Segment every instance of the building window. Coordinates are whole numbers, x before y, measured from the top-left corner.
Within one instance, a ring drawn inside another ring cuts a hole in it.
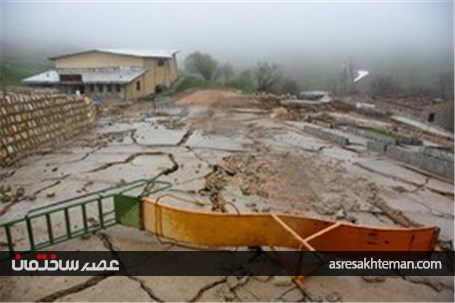
[[[139,91],[141,90],[141,81],[137,81],[136,84],[136,90]]]
[[[88,87],[89,92],[92,93],[95,91],[95,88],[93,84],[90,84]]]
[[[103,85],[99,84],[97,84],[97,92],[98,92],[102,93],[103,91]]]
[[[428,122],[434,122],[435,120],[435,113],[430,113],[428,116]]]
[[[119,93],[121,92],[121,85],[120,84],[116,84],[115,86],[116,88],[116,92]]]
[[[165,65],[165,60],[163,59],[158,59],[157,63],[159,67],[160,66],[161,67]]]
[[[110,93],[112,92],[112,84],[107,84],[107,92]]]
[[[82,75],[78,74],[60,74],[59,76],[60,78],[60,82],[63,83],[71,84],[78,83],[82,83]]]

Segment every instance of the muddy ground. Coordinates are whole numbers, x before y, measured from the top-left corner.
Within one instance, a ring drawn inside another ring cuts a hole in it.
[[[280,212],[380,226],[411,226],[434,224],[441,228],[439,247],[452,250],[454,218],[453,182],[416,171],[366,150],[366,139],[344,132],[353,144],[344,148],[304,132],[305,114],[270,110],[275,106],[261,106],[259,101],[224,93],[220,101],[215,100],[219,93],[196,92],[177,101],[167,98],[156,104],[148,103],[133,104],[102,113],[95,129],[57,149],[40,152],[0,171],[1,185],[10,188],[10,198],[0,204],[0,217],[2,221],[21,216],[28,210],[82,194],[142,178],[153,178],[159,176],[160,180],[172,182],[176,191],[183,196],[197,199],[203,203],[184,205],[198,210],[235,212],[232,205],[241,212]],[[38,278],[18,277],[0,278],[0,301],[296,301],[454,301],[453,278],[429,277],[307,277],[303,293],[286,277],[46,277]],[[118,225],[89,236],[56,245],[54,250],[160,250],[179,249],[178,245],[162,245],[154,235]],[[363,119],[354,113],[336,113],[344,118]],[[378,124],[385,123],[368,117],[362,117],[367,123]],[[198,94],[209,101],[198,102]],[[307,114],[315,114],[314,107]]]

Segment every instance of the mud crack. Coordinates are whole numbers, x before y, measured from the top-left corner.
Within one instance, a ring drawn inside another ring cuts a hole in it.
[[[153,301],[162,302],[164,302],[165,301],[161,299],[156,296],[151,288],[146,285],[142,280],[134,276],[125,276],[128,278],[140,284],[140,286],[148,295]]]
[[[194,132],[194,128],[189,128],[182,137],[177,144],[177,146],[180,146],[186,143],[191,136]]]
[[[173,173],[179,169],[179,165],[176,161],[172,153],[167,153],[168,159],[172,162],[172,166],[162,171],[156,176],[153,178],[157,179],[161,176],[164,175],[166,176],[172,173]],[[162,153],[165,154],[167,154],[166,153]]]
[[[69,177],[70,177],[71,174],[67,174],[65,175],[55,182],[51,184],[41,188],[34,192],[33,195],[35,195],[35,196],[44,191],[50,188],[55,187],[55,186],[60,184],[61,182]]]
[[[118,165],[126,164],[141,156],[151,156],[164,155],[168,154],[160,151],[155,151],[153,152],[141,152],[135,153],[129,156],[124,160],[122,161],[116,161],[107,163],[100,166],[94,169],[88,171],[85,173],[91,173],[107,169],[113,166]]]
[[[190,302],[194,302],[201,298],[204,293],[209,290],[227,281],[227,279],[225,276],[223,279],[216,281],[215,281],[212,283],[208,284],[201,288],[198,292],[193,298],[188,301]]]
[[[111,276],[115,273],[110,273],[103,276],[95,276],[90,278],[84,282],[68,288],[54,293],[37,300],[35,301],[38,302],[51,302],[56,301],[60,299],[65,296],[73,294],[79,292],[88,288],[96,285],[102,281],[110,276]]]
[[[132,280],[140,284],[140,286],[148,295],[153,301],[163,302],[165,301],[161,299],[156,296],[151,288],[148,287],[142,280],[127,273],[126,275],[127,278]],[[110,251],[111,251],[113,255],[118,257],[117,251],[120,250],[115,248],[109,236],[101,232],[100,232],[96,234],[100,239],[102,242],[104,247]],[[122,268],[126,271],[126,268]]]
[[[420,183],[413,182],[406,179],[402,178],[382,172],[373,169],[365,166],[358,162],[354,162],[353,165],[354,165],[371,173],[372,173],[388,178],[392,179],[396,181],[411,185],[417,188],[413,191],[418,191],[424,189],[426,189],[432,192],[443,196],[451,197],[455,196],[453,192],[446,192],[435,189],[428,186],[427,185],[429,181],[429,177],[426,178],[424,183],[420,184]]]
[[[377,198],[377,200],[372,202],[372,204],[382,210],[384,214],[397,224],[398,224],[404,227],[420,227],[423,225],[412,220],[403,214],[402,212],[391,207],[381,198]]]
[[[232,172],[226,170],[220,165],[215,164],[212,168],[212,171],[205,176],[206,182],[204,188],[200,189],[197,193],[204,195],[209,195],[209,198],[212,204],[212,211],[228,212],[225,207],[226,202],[222,196],[221,191],[227,185],[226,175],[231,175],[232,177]]]
[[[406,216],[400,211],[393,208],[388,205],[385,200],[379,197],[377,188],[375,184],[371,183],[368,186],[368,190],[370,194],[368,198],[369,202],[380,210],[395,223],[404,227],[420,227],[423,225],[412,220]]]
[[[425,285],[431,288],[435,291],[440,293],[443,289],[447,289],[453,291],[453,286],[446,285],[441,281],[436,280],[438,279],[434,279],[437,277],[422,277],[406,276],[401,277],[405,280],[410,282],[414,284],[418,284]]]

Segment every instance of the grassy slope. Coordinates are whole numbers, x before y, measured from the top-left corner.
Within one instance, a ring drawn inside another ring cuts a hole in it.
[[[8,85],[12,85],[17,86],[21,85],[21,80],[25,78],[44,71],[52,67],[46,64],[38,63],[28,63],[22,62],[18,60],[7,58],[2,58],[0,68],[0,80]]]
[[[21,42],[21,43],[16,42],[12,43],[7,41],[2,41],[1,49],[0,68],[0,79],[9,85],[21,85],[21,80],[25,78],[47,70],[52,68],[53,64],[47,59],[54,55],[72,52],[73,51],[78,50],[78,48],[70,45],[56,43],[52,44],[46,43]]]

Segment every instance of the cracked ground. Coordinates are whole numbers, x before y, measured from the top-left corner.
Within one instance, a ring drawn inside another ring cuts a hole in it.
[[[100,117],[95,129],[54,150],[36,153],[10,167],[0,169],[0,180],[3,185],[22,192],[17,198],[0,204],[0,217],[2,221],[22,216],[29,210],[83,194],[143,178],[157,178],[173,183],[174,192],[198,202],[181,205],[200,210],[222,212],[279,212],[379,226],[402,226],[437,225],[441,230],[438,247],[452,250],[454,234],[453,183],[412,170],[384,157],[366,150],[366,139],[345,133],[354,144],[352,148],[344,148],[306,133],[303,129],[306,122],[271,119],[270,111],[255,107],[177,105],[171,100],[157,107],[144,103],[135,104],[118,113]],[[105,277],[2,277],[0,283],[0,301],[284,301],[454,301],[454,285],[452,277],[306,277],[303,292],[295,286],[289,277],[162,277],[109,276]],[[88,236],[52,246],[52,250],[179,250],[183,248],[174,243],[162,243],[153,234],[118,225]]]

